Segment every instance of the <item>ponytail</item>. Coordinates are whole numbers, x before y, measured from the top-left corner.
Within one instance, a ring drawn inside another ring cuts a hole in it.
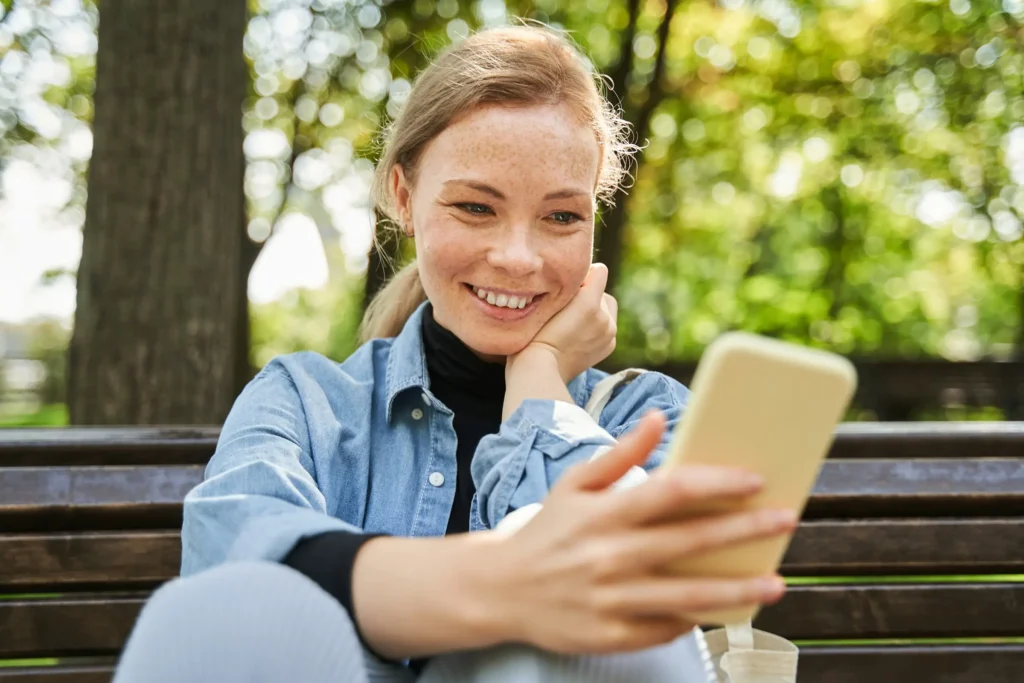
[[[417,263],[412,261],[393,276],[390,280],[375,296],[367,308],[360,326],[359,337],[361,343],[377,338],[384,338],[397,336],[413,313],[427,298],[420,280]]]

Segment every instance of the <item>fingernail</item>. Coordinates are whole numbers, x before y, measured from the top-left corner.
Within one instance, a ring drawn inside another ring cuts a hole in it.
[[[775,576],[760,579],[760,586],[762,594],[765,598],[772,598],[781,594],[785,589],[785,582],[781,577]]]
[[[761,475],[754,473],[747,473],[743,475],[742,483],[744,487],[748,489],[759,489],[764,485],[764,480]]]
[[[796,524],[798,521],[796,514],[791,510],[785,509],[778,509],[772,511],[770,515],[771,523],[777,527],[787,527]]]

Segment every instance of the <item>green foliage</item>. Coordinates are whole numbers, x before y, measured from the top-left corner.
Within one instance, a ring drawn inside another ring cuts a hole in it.
[[[727,329],[745,329],[856,355],[893,356],[1006,357],[1020,337],[1024,199],[1024,5],[1020,0],[877,0],[873,2],[680,0],[669,28],[663,81],[651,82],[659,49],[657,34],[670,0],[642,0],[632,44],[633,64],[624,101],[633,107],[659,93],[628,204],[624,273],[615,293],[620,301],[619,362],[645,363],[696,357],[710,340]],[[244,107],[248,162],[245,186],[253,240],[266,240],[283,211],[300,211],[313,217],[326,245],[343,244],[325,291],[300,293],[272,305],[254,307],[253,355],[262,363],[273,353],[310,347],[340,358],[352,349],[359,316],[361,267],[365,267],[366,232],[337,208],[338,197],[365,197],[381,127],[400,110],[412,78],[440,48],[474,29],[520,16],[566,29],[606,74],[616,70],[629,17],[627,0],[510,0],[375,2],[371,0],[248,0],[251,17],[245,45],[253,85]],[[0,34],[1,56],[50,49],[69,71],[59,84],[46,86],[39,97],[74,121],[90,121],[93,68],[91,53],[59,54],[53,23],[37,22],[28,30]],[[24,144],[56,149],[56,143],[9,101],[4,99],[2,156]],[[9,20],[18,7],[40,16],[47,4],[25,0],[6,5]],[[1,70],[11,93],[25,70]],[[86,2],[82,20],[95,27],[96,5]],[[74,163],[80,186],[71,201],[82,200],[82,164]]]
[[[0,428],[11,427],[55,427],[68,425],[68,415],[66,406],[62,404],[46,405],[31,413],[7,415],[0,414]]]

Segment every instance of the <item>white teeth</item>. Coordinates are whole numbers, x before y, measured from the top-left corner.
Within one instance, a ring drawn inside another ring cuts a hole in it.
[[[496,294],[480,288],[473,288],[475,293],[480,299],[485,300],[490,304],[499,307],[506,307],[510,309],[523,309],[533,301],[534,296],[521,296],[502,294]]]

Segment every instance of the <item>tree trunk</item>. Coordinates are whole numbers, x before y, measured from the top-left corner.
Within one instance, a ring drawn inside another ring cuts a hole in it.
[[[238,348],[241,252],[239,230],[243,228],[241,107],[248,81],[242,50],[247,8],[243,2],[104,0],[99,32],[94,127],[94,152],[89,170],[88,197],[73,339],[70,344],[69,409],[72,424],[194,424],[222,422],[235,396]]]

